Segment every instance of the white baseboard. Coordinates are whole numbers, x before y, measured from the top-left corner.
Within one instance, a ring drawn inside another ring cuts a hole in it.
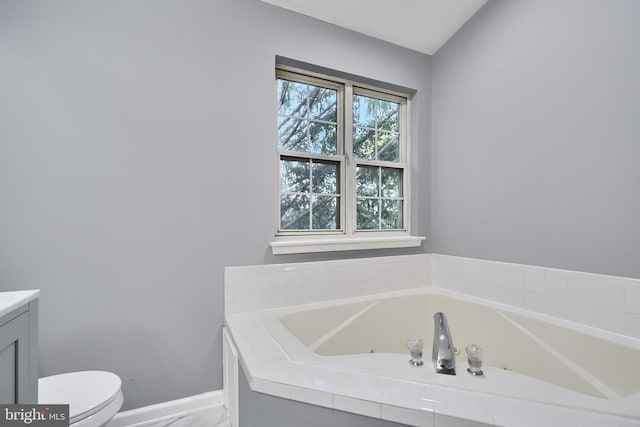
[[[223,407],[223,390],[218,390],[171,401],[117,413],[114,417],[107,425],[107,427],[145,427],[159,424],[164,421],[168,421],[193,414],[214,407]]]

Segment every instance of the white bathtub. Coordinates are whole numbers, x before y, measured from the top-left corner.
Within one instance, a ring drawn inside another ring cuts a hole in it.
[[[439,417],[448,416],[490,425],[527,426],[553,425],[640,426],[640,340],[595,329],[434,288],[423,288],[374,296],[258,311],[253,313],[228,316],[227,324],[240,353],[240,358],[254,389],[283,397],[413,425],[437,426]],[[456,360],[457,372],[455,376],[436,374],[430,359],[433,336],[433,314],[439,311],[446,313],[454,345],[461,350]],[[484,377],[474,377],[466,372],[467,362],[464,347],[473,343],[485,348]],[[406,342],[411,336],[424,339],[424,367],[409,366]]]

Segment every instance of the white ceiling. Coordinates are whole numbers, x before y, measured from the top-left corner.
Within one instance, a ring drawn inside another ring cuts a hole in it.
[[[485,4],[487,0],[261,0],[268,3],[300,13],[355,31],[427,54],[432,55],[479,9]]]

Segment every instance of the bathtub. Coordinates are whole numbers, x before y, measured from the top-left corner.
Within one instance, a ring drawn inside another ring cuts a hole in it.
[[[640,340],[432,287],[343,300],[264,310],[227,317],[227,327],[240,355],[240,360],[254,389],[282,397],[416,426],[444,426],[444,416],[489,425],[520,426],[560,425],[601,426],[640,426]],[[436,374],[431,358],[433,335],[433,315],[437,311],[447,315],[453,343],[460,350],[456,357],[457,376]],[[468,375],[465,346],[475,343],[484,349],[483,377]],[[417,337],[424,340],[424,366],[416,367],[408,363],[407,339]]]

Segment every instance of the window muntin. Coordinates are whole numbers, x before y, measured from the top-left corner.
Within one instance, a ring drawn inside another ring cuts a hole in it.
[[[408,187],[407,156],[407,101],[406,97],[359,86],[347,81],[333,81],[294,72],[277,70],[278,99],[278,149],[280,166],[279,187],[279,208],[278,235],[292,235],[322,233],[351,235],[358,232],[407,231],[407,201],[404,192]]]
[[[337,137],[337,90],[320,86],[283,79],[278,79],[278,125],[279,147],[285,150],[332,155],[337,153],[338,144]]]
[[[399,148],[399,117],[400,103],[387,101],[366,96],[354,94],[353,99],[353,154],[355,158],[375,160],[398,161],[400,157]]]
[[[356,173],[356,229],[361,230],[397,230],[403,228],[403,169],[374,166],[357,166]]]
[[[340,163],[326,160],[309,159],[281,156],[280,161],[280,230],[336,230],[340,228],[340,181]]]

